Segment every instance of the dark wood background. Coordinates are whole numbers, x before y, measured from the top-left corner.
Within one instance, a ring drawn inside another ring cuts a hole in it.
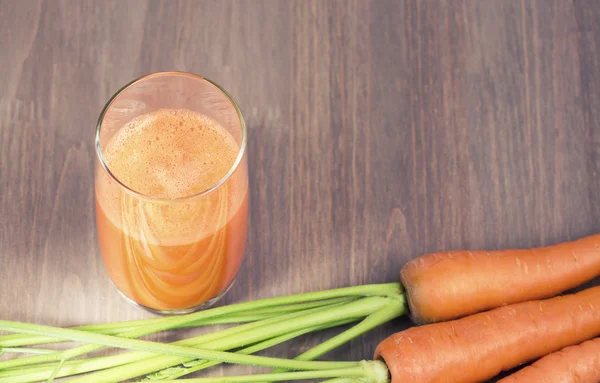
[[[0,1],[0,318],[56,325],[69,325],[149,317],[120,298],[111,286],[100,259],[95,230],[93,196],[93,136],[98,115],[105,102],[122,85],[145,73],[177,69],[201,74],[222,84],[239,101],[249,125],[249,156],[252,212],[246,258],[237,283],[224,301],[231,302],[356,284],[395,281],[401,266],[412,257],[436,250],[537,246],[580,237],[600,229],[600,1],[511,1],[507,0],[439,1],[80,1]],[[329,357],[340,359],[370,358],[378,341],[408,323],[400,320],[346,345]],[[312,335],[279,350],[291,357],[320,338]]]

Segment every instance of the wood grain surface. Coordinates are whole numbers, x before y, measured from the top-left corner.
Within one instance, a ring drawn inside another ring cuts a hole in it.
[[[147,313],[129,305],[115,292],[102,266],[95,230],[93,195],[93,138],[97,117],[108,98],[126,82],[146,73],[165,70],[193,71],[216,81],[232,93],[241,106],[249,127],[249,163],[251,187],[251,223],[245,263],[225,303],[356,284],[395,281],[401,266],[410,258],[432,251],[466,248],[483,249],[536,246],[577,238],[600,230],[600,1],[539,0],[535,1],[484,0],[460,1],[397,0],[349,1],[22,1],[0,0],[0,318],[54,325],[71,325],[150,317]],[[327,356],[338,359],[370,358],[379,339],[409,324],[401,319],[356,340]],[[329,334],[309,336],[279,349],[278,354],[292,357]]]

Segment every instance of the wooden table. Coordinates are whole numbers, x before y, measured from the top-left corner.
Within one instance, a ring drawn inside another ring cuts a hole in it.
[[[252,214],[245,264],[225,302],[231,302],[356,284],[396,281],[400,267],[410,258],[437,250],[542,246],[600,231],[600,1],[479,1],[187,1],[0,1],[0,318],[56,325],[70,325],[150,317],[147,313],[129,305],[113,289],[103,268],[95,233],[93,183],[93,137],[97,117],[108,98],[125,83],[147,72],[181,70],[201,74],[222,84],[239,101],[249,125],[249,154]],[[351,342],[330,356],[339,359],[370,358],[378,340],[409,323],[401,320]],[[278,349],[278,354],[293,356],[321,338],[315,335]]]

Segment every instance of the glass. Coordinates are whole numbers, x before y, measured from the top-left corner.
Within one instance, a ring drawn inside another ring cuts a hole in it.
[[[226,293],[233,283],[243,258],[247,228],[248,204],[248,181],[246,153],[246,127],[238,106],[228,93],[215,83],[196,75],[180,72],[162,72],[141,77],[122,88],[108,101],[99,118],[96,133],[95,189],[97,230],[101,252],[108,275],[120,293],[130,301],[151,311],[168,314],[187,313],[210,306]]]

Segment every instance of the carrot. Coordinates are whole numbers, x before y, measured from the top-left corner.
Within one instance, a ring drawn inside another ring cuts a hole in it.
[[[499,381],[498,383],[527,383],[531,382],[544,383],[596,383],[600,381],[600,337],[575,346],[571,346],[555,353],[550,354],[542,358],[531,365]]]
[[[547,247],[518,250],[492,251],[457,251],[442,253],[433,253],[412,260],[403,267],[400,274],[401,280],[407,292],[407,296],[412,318],[417,323],[428,323],[453,319],[509,304],[551,297],[589,281],[600,274],[600,234]]]
[[[491,378],[499,373],[563,348],[600,335],[600,285],[577,293],[544,300],[514,304],[455,320],[416,327],[394,334],[379,344],[374,359],[382,358],[389,368],[393,383],[409,383],[448,382],[461,383],[480,382]]]

